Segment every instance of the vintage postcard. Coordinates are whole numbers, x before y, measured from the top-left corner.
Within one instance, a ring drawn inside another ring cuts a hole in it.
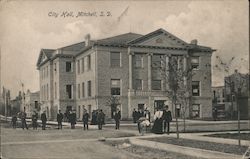
[[[222,159],[250,158],[250,109],[249,86],[249,0],[214,0],[210,1],[200,0],[160,0],[156,1],[150,0],[145,1],[141,0],[106,0],[85,1],[53,0],[49,1],[33,0],[0,0],[0,80],[1,158],[26,159],[66,158],[99,159],[179,159],[218,158]]]

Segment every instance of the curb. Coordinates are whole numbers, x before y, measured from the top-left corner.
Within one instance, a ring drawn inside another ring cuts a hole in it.
[[[188,147],[181,146],[175,145],[166,144],[152,141],[146,141],[133,138],[128,139],[131,143],[132,144],[139,146],[143,146],[145,147],[158,149],[166,151],[172,151],[170,152],[180,153],[186,155],[200,158],[217,159],[237,159],[242,158],[242,156],[219,152],[207,150],[200,149]]]

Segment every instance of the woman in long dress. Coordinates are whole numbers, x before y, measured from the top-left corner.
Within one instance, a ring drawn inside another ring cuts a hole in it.
[[[158,134],[163,134],[162,127],[163,121],[162,117],[163,115],[163,111],[158,109],[157,110],[154,115],[154,124],[152,130],[153,133]]]

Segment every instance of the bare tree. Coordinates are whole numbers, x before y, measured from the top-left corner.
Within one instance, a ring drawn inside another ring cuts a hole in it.
[[[231,112],[233,112],[234,96],[235,98],[237,108],[237,112],[238,128],[238,143],[239,147],[241,145],[240,132],[240,117],[239,98],[240,97],[242,92],[242,88],[246,88],[248,87],[244,85],[246,84],[247,86],[248,82],[249,75],[244,75],[238,72],[236,68],[234,71],[234,74],[232,73],[233,71],[231,68],[232,64],[235,59],[235,57],[232,57],[228,62],[224,62],[220,56],[216,56],[217,62],[216,60],[215,68],[223,73],[224,73],[224,77],[225,87],[226,89],[229,88],[230,96],[231,100],[231,109],[230,107]],[[230,115],[231,119],[233,118],[233,114],[231,113]],[[241,59],[241,61],[243,60],[245,59]]]
[[[171,56],[168,61],[166,60],[161,60],[166,64],[162,65],[166,67],[161,67],[161,74],[163,79],[165,79],[166,84],[166,88],[165,92],[167,97],[171,100],[172,105],[172,109],[173,111],[175,106],[175,112],[176,128],[177,138],[179,138],[179,127],[178,116],[176,106],[178,103],[182,105],[181,109],[182,113],[181,113],[184,120],[184,132],[186,129],[186,122],[185,124],[186,114],[187,110],[189,110],[189,104],[191,97],[190,88],[190,84],[189,82],[193,75],[192,68],[189,68],[187,64],[187,58],[186,56],[186,61],[183,65],[184,56]]]

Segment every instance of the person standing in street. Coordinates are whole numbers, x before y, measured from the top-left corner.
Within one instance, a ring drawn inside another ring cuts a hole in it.
[[[86,111],[88,110],[84,110],[82,119],[84,128],[85,131],[87,127],[87,131],[88,129],[88,125],[89,117],[89,113]]]
[[[69,120],[71,124],[71,129],[75,129],[76,119],[76,114],[74,110],[72,111],[70,111],[69,118]]]
[[[38,118],[38,115],[35,110],[32,115],[32,124],[33,130],[37,130],[37,126],[38,126],[37,122]]]
[[[47,119],[46,115],[46,111],[43,111],[43,113],[41,115],[42,126],[42,130],[45,130],[46,126]]]
[[[137,113],[136,109],[134,109],[132,115],[134,124],[135,122],[136,124],[137,118]]]
[[[24,112],[26,111],[22,112],[21,113],[21,123],[23,131],[25,127],[28,131],[28,127],[26,122],[26,118],[27,114]]]
[[[104,121],[103,122],[104,118],[104,112],[103,114],[102,109],[100,109],[97,115],[97,119],[98,127],[99,130],[102,130],[102,126]]]
[[[117,109],[114,115],[114,117],[116,124],[116,129],[119,130],[120,125],[121,113],[119,109]]]
[[[63,117],[64,116],[61,112],[61,111],[60,109],[57,115],[58,129],[62,129],[62,125]]]
[[[15,114],[12,116],[12,120],[11,121],[13,129],[16,129],[17,116]]]
[[[164,120],[163,124],[163,128],[164,128],[163,132],[166,133],[166,127],[167,129],[167,134],[169,134],[170,130],[170,123],[172,120],[172,118],[171,111],[168,110],[168,106],[166,105],[164,110],[163,111],[163,120]]]

